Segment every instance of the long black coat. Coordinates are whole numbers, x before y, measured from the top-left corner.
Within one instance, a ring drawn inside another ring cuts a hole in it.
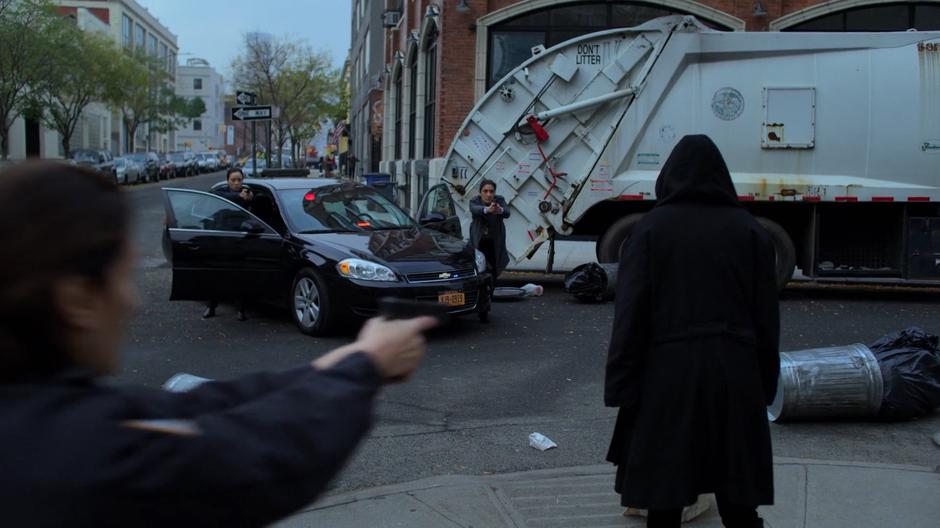
[[[496,216],[495,221],[490,224],[490,236],[493,240],[495,249],[496,275],[505,269],[509,262],[509,258],[505,243],[506,235],[504,219],[510,217],[510,211],[504,198],[497,194],[494,199],[503,208],[503,213]],[[484,213],[485,206],[481,198],[478,196],[471,199],[469,204],[472,220],[470,227],[470,242],[475,249],[479,249],[485,225],[490,215]]]
[[[0,510],[5,526],[214,526],[237,527],[266,525],[309,504],[343,465],[370,426],[373,397],[382,381],[365,354],[354,354],[327,371],[317,371],[308,366],[285,372],[251,375],[235,381],[207,383],[188,393],[178,394],[156,390],[124,389],[97,384],[91,377],[77,372],[28,384],[0,385]],[[167,419],[182,420],[184,425],[198,429],[198,434],[186,434],[186,428],[172,427],[178,432],[160,432],[161,422],[138,422]]]
[[[621,407],[607,459],[618,465],[615,488],[625,506],[655,509],[675,508],[691,504],[700,493],[723,492],[731,502],[742,505],[773,504],[773,489],[771,442],[765,407],[775,396],[779,366],[778,344],[779,322],[773,247],[763,229],[747,211],[740,207],[727,168],[718,150],[706,136],[687,136],[681,140],[664,166],[657,182],[658,205],[638,223],[621,256],[616,295],[615,317],[606,369],[605,405]]]

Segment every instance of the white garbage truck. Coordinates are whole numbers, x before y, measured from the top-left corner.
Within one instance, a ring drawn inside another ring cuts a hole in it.
[[[517,268],[538,251],[547,251],[550,271],[555,241],[571,238],[594,240],[599,262],[615,262],[636,221],[655,204],[654,182],[670,151],[685,134],[706,134],[714,140],[728,162],[739,199],[771,233],[777,251],[778,281],[783,286],[799,268],[801,276],[820,280],[940,283],[940,32],[828,33],[724,32],[711,30],[692,17],[672,16],[653,20],[638,27],[593,33],[549,48],[534,47],[532,57],[496,83],[475,106],[458,131],[443,163],[431,164],[431,188],[417,211],[420,218],[467,237],[470,218],[468,206],[483,179],[493,179],[510,206],[511,217],[506,220],[508,253]]]

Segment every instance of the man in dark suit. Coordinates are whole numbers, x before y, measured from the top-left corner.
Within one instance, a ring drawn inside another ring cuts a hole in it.
[[[470,228],[470,241],[473,247],[483,253],[486,257],[491,273],[493,288],[499,275],[508,264],[509,258],[505,243],[506,234],[504,219],[509,218],[510,214],[508,207],[504,198],[496,194],[496,182],[484,178],[479,187],[480,195],[470,200],[469,206],[472,217],[472,222]]]

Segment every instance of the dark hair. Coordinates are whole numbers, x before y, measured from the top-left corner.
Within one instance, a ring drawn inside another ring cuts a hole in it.
[[[229,168],[226,174],[226,181],[229,181],[228,180],[233,173],[237,173],[241,174],[244,179],[244,173],[241,168],[237,167],[231,167],[233,168]]]
[[[480,182],[479,189],[481,192],[486,185],[491,185],[495,191],[497,187],[495,181],[488,179],[484,179]]]
[[[28,162],[0,171],[0,217],[7,228],[0,233],[0,245],[7,256],[0,260],[0,276],[5,281],[0,291],[0,383],[22,382],[47,376],[71,366],[65,341],[64,322],[55,305],[54,286],[57,278],[76,275],[103,282],[110,268],[115,264],[128,241],[128,207],[118,187],[91,170],[62,163]]]

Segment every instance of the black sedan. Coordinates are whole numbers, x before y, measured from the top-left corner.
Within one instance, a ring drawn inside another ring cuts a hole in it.
[[[376,314],[378,298],[388,297],[445,304],[452,315],[477,314],[484,322],[491,307],[485,257],[460,239],[460,225],[452,203],[444,202],[440,196],[424,201],[428,214],[423,215],[421,225],[393,203],[370,187],[328,179],[287,178],[283,179],[246,179],[245,184],[254,194],[249,211],[215,194],[191,190],[163,188],[167,218],[163,249],[173,268],[171,300],[234,299],[238,297],[286,302],[299,329],[306,334],[323,335],[344,321]]]

